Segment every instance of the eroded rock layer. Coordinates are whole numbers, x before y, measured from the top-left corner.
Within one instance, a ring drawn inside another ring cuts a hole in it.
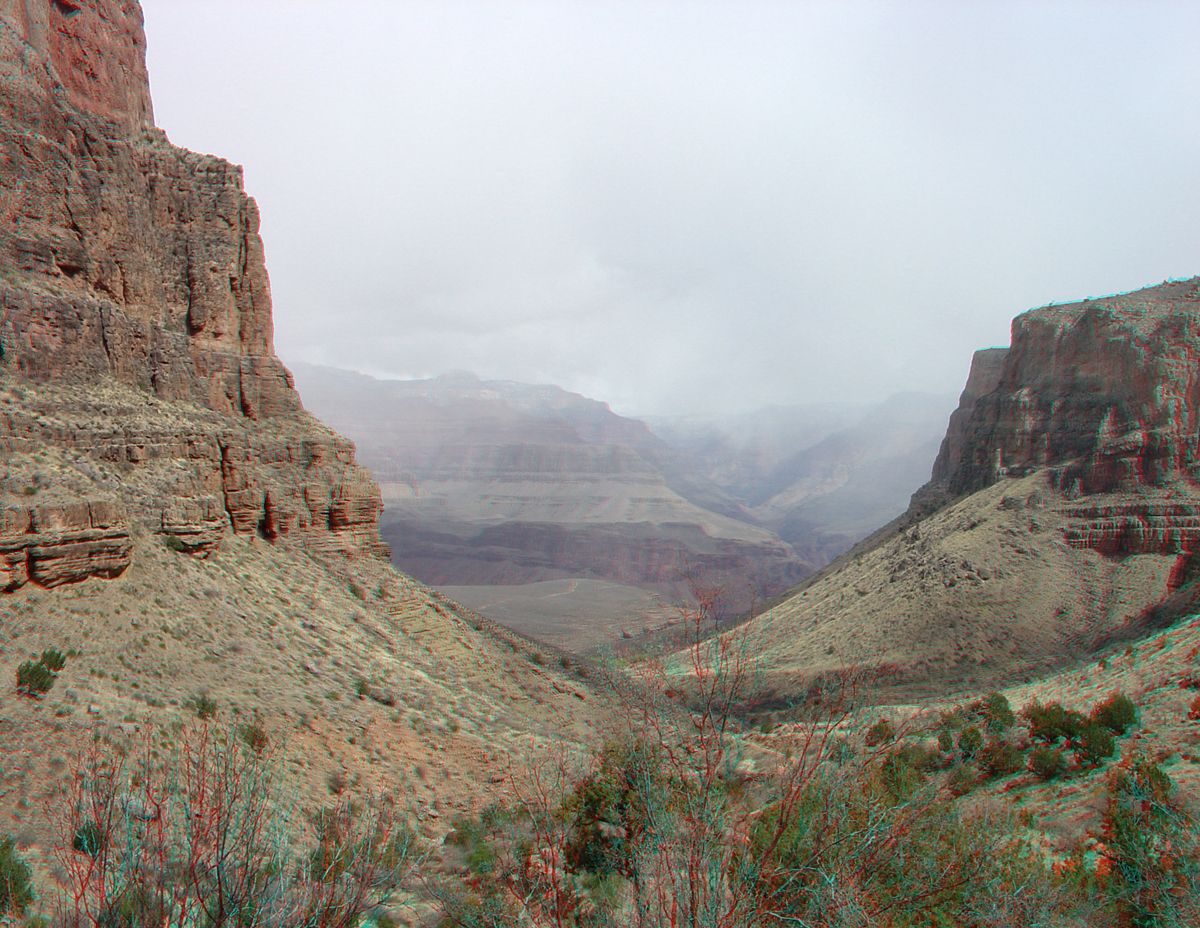
[[[140,6],[119,0],[66,3],[47,0],[0,0],[0,377],[10,388],[0,413],[0,449],[17,456],[53,447],[132,469],[96,505],[125,513],[120,517],[73,510],[51,534],[37,528],[43,507],[8,506],[0,542],[9,588],[28,579],[47,585],[94,574],[109,576],[128,565],[130,523],[173,538],[185,550],[207,554],[228,530],[299,541],[316,552],[387,556],[377,525],[381,503],[378,487],[354,459],[353,445],[304,414],[290,374],[273,354],[270,294],[256,203],[244,191],[240,167],[175,147],[153,125]],[[29,462],[10,461],[8,479]]]
[[[1200,485],[1197,481],[1197,451],[1200,446],[1200,277],[1112,297],[1032,310],[1014,320],[1012,347],[978,351],[958,409],[953,415],[929,484],[915,495],[909,513],[751,625],[749,636],[777,693],[792,693],[815,676],[850,665],[880,673],[894,684],[925,691],[947,686],[980,687],[1076,659],[1120,639],[1134,638],[1200,607]]]
[[[1066,531],[1069,542],[1111,554],[1195,552],[1200,520],[1200,488],[1196,483],[1200,437],[1200,277],[1156,286],[1132,293],[1033,310],[1014,319],[1011,348],[978,352],[969,382],[933,470],[933,482],[954,496],[973,492],[1006,477],[1048,467],[1053,485],[1070,500],[1080,500],[1070,514],[1078,521]],[[1146,493],[1165,498],[1145,500]]]

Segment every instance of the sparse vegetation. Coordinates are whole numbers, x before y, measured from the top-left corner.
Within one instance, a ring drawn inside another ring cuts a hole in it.
[[[1060,775],[1066,769],[1066,762],[1062,751],[1049,745],[1040,745],[1031,752],[1029,760],[1029,770],[1043,780],[1050,780]]]
[[[43,650],[40,658],[22,663],[17,670],[17,690],[32,697],[43,697],[53,686],[58,673],[65,667],[67,655],[54,648]]]
[[[866,744],[870,747],[875,747],[895,740],[895,731],[890,721],[885,718],[881,718],[870,728],[866,736]]]
[[[1090,715],[1093,722],[1103,726],[1114,734],[1119,736],[1125,734],[1127,730],[1135,724],[1137,716],[1136,707],[1131,699],[1125,694],[1121,692],[1115,692],[1106,700],[1096,705]]]
[[[32,882],[32,872],[30,866],[17,851],[15,838],[8,836],[0,840],[0,917],[8,913],[23,916],[27,907],[35,898]]]
[[[185,702],[185,706],[191,709],[200,720],[209,720],[215,716],[219,708],[217,702],[206,693],[198,693]]]
[[[47,666],[39,661],[26,661],[19,666],[17,672],[17,687],[19,691],[33,697],[40,697],[46,693],[52,688],[55,681],[55,675]]]
[[[1052,702],[1044,705],[1034,702],[1022,710],[1022,716],[1027,722],[1031,739],[1051,746],[1061,739],[1076,740],[1087,726],[1087,719],[1080,713],[1074,710],[1066,710],[1059,702]]]

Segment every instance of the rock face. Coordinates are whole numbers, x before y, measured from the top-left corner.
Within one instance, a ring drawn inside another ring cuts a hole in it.
[[[273,353],[271,303],[256,204],[243,190],[241,169],[223,160],[175,148],[153,124],[140,6],[118,0],[0,0],[0,190],[0,358],[4,382],[11,385],[0,419],[0,449],[17,456],[54,446],[134,470],[95,505],[124,517],[71,511],[54,540],[38,527],[40,515],[6,517],[0,543],[13,585],[23,577],[49,584],[91,573],[112,575],[129,551],[114,540],[132,521],[203,554],[229,530],[298,541],[318,551],[386,556],[377,525],[381,502],[378,488],[354,459],[353,445],[304,414],[290,374]],[[63,554],[57,571],[37,566],[54,559],[42,549],[93,544],[92,554]]]
[[[835,563],[793,597],[751,624],[750,638],[777,693],[793,693],[804,679],[848,665],[884,672],[888,680],[908,688],[983,687],[1075,659],[1170,622],[1200,605],[1200,498],[1196,454],[1200,441],[1200,283],[1200,277],[1112,297],[1032,310],[1014,320],[1012,347],[979,351],[928,483],[915,497],[908,513],[851,556]]]
[[[1071,544],[1114,554],[1197,552],[1200,539],[1200,496],[1196,484],[1200,438],[1200,277],[1121,295],[1032,310],[1014,320],[1011,348],[980,352],[933,471],[933,483],[956,495],[973,492],[1006,477],[1048,467],[1052,484],[1065,495],[1075,524],[1066,532]]]

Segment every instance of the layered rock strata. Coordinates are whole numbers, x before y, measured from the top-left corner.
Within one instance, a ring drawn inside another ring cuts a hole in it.
[[[1013,320],[1011,348],[977,353],[972,373],[933,470],[933,484],[956,496],[974,492],[999,480],[1047,467],[1053,486],[1067,497],[1065,513],[1074,521],[1064,532],[1069,543],[1112,555],[1196,553],[1200,532],[1200,489],[1196,483],[1200,442],[1200,278],[1163,284],[1127,294],[1032,310]]]
[[[128,563],[128,523],[137,523],[196,553],[207,553],[230,531],[298,541],[316,552],[387,556],[378,532],[379,489],[354,459],[354,447],[303,412],[290,375],[273,353],[271,302],[256,204],[244,191],[239,166],[174,147],[153,124],[140,6],[119,0],[0,0],[0,379],[13,386],[0,413],[0,448],[13,456],[52,446],[125,468],[120,483],[94,503],[107,516],[71,509],[54,539],[38,528],[41,509],[12,506],[0,536],[10,587],[26,578],[48,585],[88,574],[110,575]],[[91,544],[92,551],[60,556],[58,569],[46,550]]]
[[[1045,669],[1171,622],[1200,606],[1200,489],[1197,454],[1200,443],[1200,282],[1198,277],[1112,297],[1032,310],[1014,319],[1011,347],[977,352],[958,410],[953,414],[929,484],[915,495],[908,513],[750,626],[749,637],[776,692],[793,695],[808,679],[849,665],[881,673],[895,685],[924,692],[949,686],[980,687]]]

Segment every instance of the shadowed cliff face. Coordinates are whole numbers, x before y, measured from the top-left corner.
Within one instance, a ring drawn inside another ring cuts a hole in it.
[[[189,551],[208,552],[228,530],[296,540],[317,551],[387,556],[378,532],[379,489],[354,459],[353,445],[303,413],[290,374],[273,354],[270,294],[256,203],[243,191],[241,168],[220,159],[175,148],[153,125],[140,6],[116,0],[0,0],[0,277],[0,356],[4,405],[0,410],[0,449],[21,457],[51,446],[138,471],[108,489],[97,476],[89,507],[53,518],[14,498],[0,530],[0,556],[12,586],[52,575],[64,582],[98,572],[110,577],[126,564],[131,523],[177,538]],[[64,572],[36,566],[55,559],[54,550],[75,567]],[[40,522],[61,523],[58,542],[33,529]],[[105,549],[91,565],[85,551],[93,543]],[[9,476],[23,464],[13,457]]]

